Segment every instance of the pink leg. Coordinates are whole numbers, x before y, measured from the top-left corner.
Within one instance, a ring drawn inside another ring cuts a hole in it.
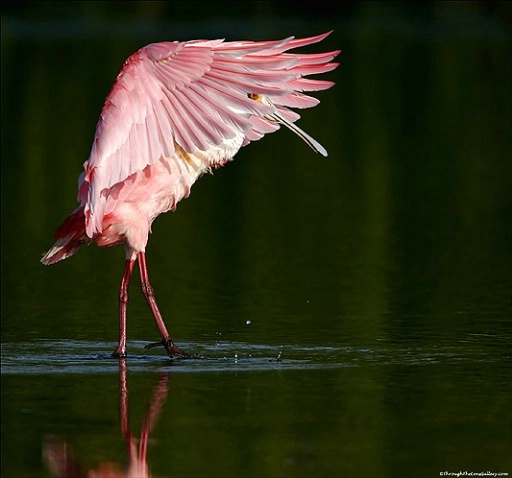
[[[150,307],[159,330],[162,340],[160,344],[164,346],[169,356],[174,356],[189,357],[189,355],[182,351],[178,346],[174,344],[168,331],[157,305],[154,295],[154,291],[149,282],[145,253],[140,251],[137,255],[142,291]]]
[[[126,261],[125,268],[121,284],[119,295],[119,343],[112,355],[118,358],[122,358],[127,356],[126,346],[127,334],[127,315],[128,293],[128,288],[135,262],[135,260],[128,259]]]

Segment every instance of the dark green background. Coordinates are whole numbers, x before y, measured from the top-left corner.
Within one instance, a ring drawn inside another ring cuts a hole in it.
[[[148,248],[148,267],[162,312],[177,343],[210,359],[170,365],[160,350],[142,351],[143,344],[158,337],[135,278],[131,288],[128,377],[134,434],[138,433],[151,393],[161,374],[169,374],[168,398],[152,435],[148,461],[155,476],[223,477],[438,476],[441,471],[511,472],[510,359],[512,303],[512,10],[508,2],[348,3],[334,7],[328,2],[188,2],[21,2],[2,5],[2,478],[51,476],[40,455],[49,434],[69,443],[85,469],[97,468],[100,462],[124,462],[124,447],[119,426],[117,361],[107,358],[117,339],[117,295],[123,267],[124,250],[86,247],[69,260],[47,268],[38,263],[41,254],[51,246],[54,229],[75,207],[77,179],[87,158],[100,108],[124,59],[149,42],[203,38],[264,39],[314,35],[334,28],[332,36],[307,51],[342,50],[339,69],[324,76],[337,82],[333,89],[316,94],[322,104],[304,112],[299,124],[329,150],[329,158],[320,158],[289,132],[281,130],[239,151],[236,162],[200,179],[179,209],[156,220]]]

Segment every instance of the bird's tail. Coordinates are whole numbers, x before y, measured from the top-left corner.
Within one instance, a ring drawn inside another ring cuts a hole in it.
[[[50,265],[66,258],[74,254],[83,244],[91,241],[85,231],[85,220],[84,209],[81,205],[69,216],[65,220],[57,230],[54,236],[57,240],[51,249],[42,257],[41,262],[45,265]]]

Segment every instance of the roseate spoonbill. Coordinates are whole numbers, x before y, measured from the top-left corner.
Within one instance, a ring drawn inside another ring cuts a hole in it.
[[[327,152],[320,144],[294,124],[300,115],[288,108],[306,108],[316,106],[320,101],[302,92],[328,89],[334,82],[305,78],[309,75],[329,72],[339,65],[331,61],[340,50],[323,53],[286,53],[291,49],[321,42],[328,33],[298,40],[292,37],[276,41],[244,41],[204,40],[154,43],[140,49],[125,61],[103,106],[97,126],[90,155],[78,182],[78,207],[55,232],[56,243],[42,258],[42,264],[51,264],[73,255],[83,244],[95,242],[100,246],[125,245],[126,261],[119,294],[119,343],[112,356],[126,357],[128,285],[137,259],[143,292],[156,321],[162,340],[155,345],[163,345],[170,356],[188,356],[172,340],[157,305],[153,289],[149,283],[145,252],[152,223],[159,214],[175,209],[179,201],[189,195],[191,186],[202,174],[231,160],[240,148],[285,125],[305,141],[316,152],[327,157]]]

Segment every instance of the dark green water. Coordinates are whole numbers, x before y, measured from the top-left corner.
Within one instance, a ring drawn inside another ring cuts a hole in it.
[[[283,4],[268,2],[193,3],[135,2],[120,13],[113,4],[35,2],[18,8],[4,7],[2,30],[2,478],[49,477],[64,448],[82,472],[124,466],[127,456],[122,418],[128,420],[136,444],[145,426],[149,434],[147,464],[154,477],[434,477],[443,472],[512,473],[511,361],[512,315],[512,117],[511,8],[506,4],[444,3],[415,5],[364,3],[326,12],[322,2],[311,15],[301,1],[285,16]],[[124,363],[110,358],[117,338],[117,295],[123,268],[124,250],[87,247],[69,260],[47,268],[38,263],[60,221],[75,208],[76,181],[88,154],[100,108],[123,60],[137,48],[152,41],[201,38],[265,39],[316,34],[331,29],[336,31],[312,52],[341,48],[341,67],[326,76],[338,83],[333,89],[317,94],[322,104],[304,112],[300,125],[329,150],[327,160],[317,156],[288,131],[279,131],[241,150],[235,162],[199,180],[188,199],[155,222],[148,249],[148,268],[161,310],[176,341],[187,350],[200,353],[205,359],[172,362],[158,349],[142,349],[158,335],[135,278],[132,285],[128,327],[130,357]]]

